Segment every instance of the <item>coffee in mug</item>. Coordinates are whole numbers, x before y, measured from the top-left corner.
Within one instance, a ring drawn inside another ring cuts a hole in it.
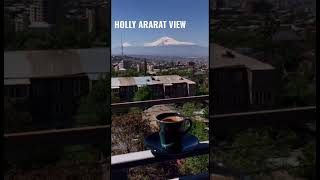
[[[178,116],[171,116],[167,117],[163,119],[161,119],[161,121],[168,122],[179,122],[184,120],[182,117]]]
[[[172,113],[165,113],[159,114],[156,118],[159,123],[160,127],[160,129],[159,133],[161,145],[166,151],[171,152],[178,152],[182,150],[182,140],[183,136],[189,132],[192,126],[192,123],[190,119],[183,117],[180,113],[174,112]]]

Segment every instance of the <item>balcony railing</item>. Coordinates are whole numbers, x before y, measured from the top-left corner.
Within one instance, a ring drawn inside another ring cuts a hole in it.
[[[209,153],[209,141],[203,141],[199,143],[199,145],[192,152],[185,154],[174,156],[156,156],[152,154],[150,150],[143,151],[130,153],[119,155],[112,156],[111,161],[112,168],[117,169],[129,168],[134,167],[141,165],[145,165],[155,163],[167,161],[171,160],[182,159],[187,157],[191,157],[196,156],[207,154]]]
[[[200,96],[192,96],[175,98],[161,99],[152,100],[144,101],[138,101],[121,103],[117,103],[111,104],[112,109],[123,109],[133,107],[144,107],[152,105],[168,104],[175,103],[173,104],[182,103],[193,101],[191,102],[200,101],[204,101],[209,100],[209,95],[202,95]]]
[[[117,179],[127,179],[128,168],[137,167],[137,166],[150,164],[180,159],[197,156],[204,155],[209,153],[209,141],[204,141],[199,143],[199,145],[191,152],[186,154],[174,156],[156,156],[152,154],[150,150],[143,151],[124,154],[112,156],[111,159],[112,178]],[[154,105],[169,104],[177,104],[189,102],[201,102],[208,103],[209,95],[203,95],[199,96],[194,96],[173,98],[163,99],[150,100],[146,101],[139,101],[120,103],[115,103],[111,105],[113,111],[119,109],[127,109],[133,107],[145,107]],[[197,177],[208,178],[208,174],[202,174]]]
[[[19,158],[21,156],[26,156],[21,147],[28,145],[28,146],[37,145],[53,145],[57,146],[81,144],[98,144],[109,142],[110,125],[100,126],[90,127],[40,131],[8,134],[4,134],[5,144],[5,159]],[[231,128],[248,128],[248,126],[276,125],[277,126],[291,126],[295,128],[306,130],[302,125],[303,124],[310,120],[315,120],[316,106],[311,107],[293,108],[272,110],[252,112],[217,115],[210,116],[210,129],[214,129],[214,133],[223,132]],[[198,147],[192,152],[181,156],[173,157],[156,157],[149,151],[144,151],[112,156],[111,159],[111,168],[115,174],[112,175],[116,176],[126,178],[126,169],[137,166],[177,159],[178,159],[207,154],[209,153],[209,141],[205,141],[200,143]],[[112,109],[135,107],[143,107],[146,105],[152,105],[176,103],[181,103],[193,101],[208,101],[209,96],[195,96],[193,97],[189,97],[166,99],[134,102],[111,104]],[[226,168],[214,165],[214,173],[230,173]],[[215,130],[214,127],[220,127]]]

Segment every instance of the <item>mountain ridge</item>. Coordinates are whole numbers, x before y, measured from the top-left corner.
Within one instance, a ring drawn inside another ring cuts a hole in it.
[[[123,53],[126,55],[146,55],[167,56],[208,56],[209,51],[208,47],[205,47],[194,44],[196,43],[175,40],[175,39],[170,37],[164,36],[152,42],[146,43],[145,42],[143,46],[132,46],[134,45],[127,46],[131,43],[125,42],[123,46]],[[116,55],[117,54],[121,54],[122,49],[121,47],[117,47],[112,49],[112,54]]]

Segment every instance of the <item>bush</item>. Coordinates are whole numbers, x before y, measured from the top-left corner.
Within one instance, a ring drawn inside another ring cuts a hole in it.
[[[150,100],[152,97],[151,90],[148,86],[144,86],[140,88],[139,89],[135,94],[133,99],[135,100],[133,101],[139,101]]]

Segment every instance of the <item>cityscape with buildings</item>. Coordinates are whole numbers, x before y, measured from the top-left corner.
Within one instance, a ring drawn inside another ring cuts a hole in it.
[[[112,104],[134,102],[144,102],[146,105],[142,107],[131,107],[124,109],[117,109],[112,107],[112,147],[111,151],[112,155],[116,155],[125,154],[134,151],[144,150],[143,144],[145,136],[158,130],[158,126],[156,120],[156,116],[162,113],[171,112],[177,112],[187,117],[192,119],[192,124],[195,124],[193,134],[198,136],[204,140],[208,139],[208,114],[209,110],[208,103],[192,101],[179,103],[175,102],[156,105],[149,104],[148,102],[154,100],[169,100],[183,98],[205,96],[209,94],[209,60],[208,56],[176,56],[163,54],[163,55],[156,55],[144,54],[140,55],[134,54],[127,54],[125,46],[122,54],[111,56],[111,100]],[[139,179],[145,177],[158,179],[164,176],[168,178],[182,175],[186,173],[185,168],[194,169],[194,166],[189,164],[190,159],[180,163],[174,162],[165,162],[149,166],[147,170],[145,167],[140,167],[130,170],[127,177]],[[207,171],[209,161],[207,156],[193,158],[199,163],[195,163],[202,169],[195,171],[198,173]],[[166,167],[177,169],[176,172],[170,172]],[[127,123],[123,123],[122,119],[128,119]],[[131,137],[135,137],[133,142]],[[157,173],[160,168],[161,173]],[[138,124],[145,124],[142,126]]]
[[[163,19],[168,21],[178,19],[188,19],[186,30],[165,28],[161,29],[120,29],[112,27],[111,56],[111,101],[113,105],[111,109],[112,117],[111,156],[119,156],[133,152],[140,152],[146,149],[145,138],[159,130],[156,116],[165,113],[177,113],[184,117],[191,119],[194,128],[189,132],[202,141],[208,140],[209,113],[209,104],[205,100],[209,93],[209,41],[208,6],[208,1],[200,1],[196,3],[191,0],[140,1],[139,5],[130,0],[112,1],[112,23],[119,20],[134,19],[141,20],[145,19],[154,20]],[[207,173],[209,162],[208,155],[178,161],[168,161],[150,165],[146,167],[142,166],[130,169],[126,176],[130,179],[168,179],[181,176],[185,174]],[[139,107],[131,106],[124,108],[116,108],[118,104],[127,104],[143,103],[145,105]],[[203,98],[203,100],[195,101],[182,101],[188,98],[192,99]],[[120,174],[114,173],[116,179]],[[177,9],[185,9],[177,13]],[[152,102],[160,102],[155,104]]]
[[[270,115],[269,119],[266,112],[277,111],[288,108],[315,107],[316,101],[316,0],[217,0],[210,2],[210,113],[214,122],[210,127],[215,132],[210,137],[210,142],[214,141],[216,146],[210,152],[210,162],[216,162],[210,167],[212,179],[238,179],[237,175],[216,175],[218,168],[226,167],[233,172],[244,174],[243,178],[258,179],[317,179],[315,166],[316,148],[315,136],[311,135],[316,129],[315,119],[309,122],[305,116],[298,117],[295,111],[283,116]],[[214,118],[215,114],[226,114],[236,112],[235,116],[219,121],[219,117]],[[294,118],[298,123],[298,128],[293,125]],[[307,163],[311,168],[304,167]],[[242,115],[248,118],[241,119]],[[301,131],[300,127],[306,130]]]
[[[110,30],[109,23],[108,2],[103,0],[85,0],[77,1],[69,0],[65,1],[59,0],[21,0],[17,1],[9,0],[4,0],[4,28],[5,38],[4,40],[5,50],[28,49],[43,49],[72,48],[80,46],[87,47],[106,46]]]
[[[249,80],[244,86],[249,87],[246,93],[248,98],[244,101],[251,104],[261,100],[259,107],[266,102],[270,108],[297,105],[314,104],[316,79],[316,37],[316,15],[315,0],[288,1],[284,0],[267,0],[263,1],[235,0],[218,0],[212,1],[210,11],[215,15],[211,17],[210,26],[211,39],[210,54],[210,68],[217,69],[212,71],[214,79],[213,84],[219,84],[215,85],[214,92],[218,88],[224,88],[220,84],[218,79],[221,76],[214,76],[221,71],[221,66],[243,66]],[[300,87],[306,94],[297,94]],[[212,103],[219,103],[219,96],[217,100]],[[262,88],[257,91],[252,88]],[[222,48],[221,46],[228,48],[226,49]],[[242,67],[238,67],[239,71]]]
[[[36,131],[58,130],[110,124],[108,113],[105,108],[110,104],[108,93],[110,93],[110,56],[110,1],[100,0],[10,0],[4,0],[4,58],[3,62],[4,68],[4,137],[8,134],[27,132],[32,133]],[[103,143],[92,143],[92,137],[89,144],[76,146],[51,143],[41,143],[37,145],[19,145],[19,148],[10,148],[10,142],[4,146],[11,150],[6,151],[5,160],[6,167],[4,179],[45,179],[49,178],[56,179],[67,179],[71,177],[79,179],[89,176],[94,179],[110,176],[110,166],[106,162],[89,167],[90,162],[96,162],[111,156],[106,154],[107,150],[98,150],[97,145],[109,143],[106,147],[110,147],[110,140]],[[60,138],[54,136],[56,140],[62,142]],[[99,95],[93,93],[98,91],[102,91]],[[81,159],[82,165],[77,163]]]
[[[127,179],[170,179],[187,175],[211,177],[218,180],[259,179],[315,180],[316,166],[316,55],[316,0],[215,0],[207,1],[181,0],[163,0],[159,1],[139,0],[141,4],[131,0],[76,0],[4,0],[4,113],[5,161],[6,166],[4,179],[112,179],[118,176]],[[178,113],[193,123],[189,133],[195,136],[201,144],[189,153],[156,157],[145,145],[145,138],[160,130],[156,120],[159,113]],[[112,22],[125,17],[138,19],[142,16],[157,19],[170,17],[188,19],[187,28],[183,30],[164,29],[122,30],[112,28]]]
[[[118,94],[120,86],[120,90],[126,86],[135,86],[132,91],[140,86],[148,86],[152,87],[157,85],[161,85],[160,89],[162,89],[161,94],[153,96],[153,100],[157,97],[159,99],[163,98],[193,96],[200,93],[205,94],[205,92],[201,92],[200,88],[204,86],[209,81],[208,75],[209,71],[208,57],[186,57],[166,56],[134,55],[136,56],[122,55],[124,56],[119,55],[115,56],[112,56],[112,70],[111,68],[112,76],[112,91]],[[130,97],[131,92],[124,90],[123,93]],[[176,92],[172,94],[168,88],[174,89]],[[131,98],[126,98],[127,102]]]

